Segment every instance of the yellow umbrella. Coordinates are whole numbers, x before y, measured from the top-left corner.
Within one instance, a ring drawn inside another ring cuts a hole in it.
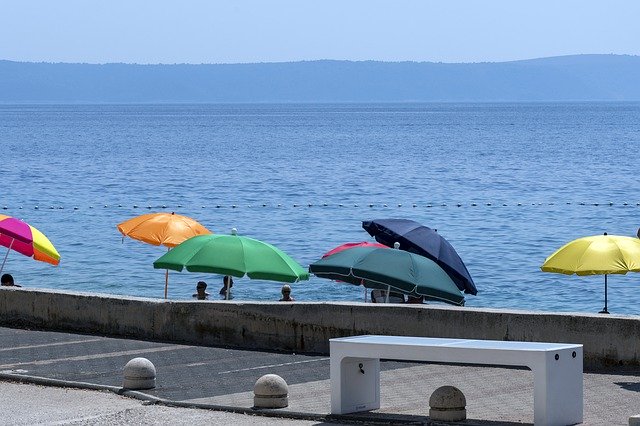
[[[162,245],[171,248],[194,236],[213,233],[199,223],[190,217],[171,213],[162,212],[145,214],[130,219],[117,225],[118,230],[125,236],[157,246]],[[168,269],[165,275],[165,290],[164,294],[166,300],[168,291]]]
[[[604,235],[585,237],[574,240],[566,244],[547,258],[541,267],[541,271],[559,273],[570,275],[575,274],[580,276],[605,274],[605,305],[601,313],[609,313],[607,309],[607,274],[625,274],[629,272],[640,272],[640,239],[626,236],[608,235],[604,232]]]

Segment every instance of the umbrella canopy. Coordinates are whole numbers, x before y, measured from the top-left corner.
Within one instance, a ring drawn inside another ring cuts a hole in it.
[[[133,239],[157,246],[161,245],[171,248],[194,236],[201,235],[212,234],[209,230],[192,218],[174,213],[161,212],[145,214],[132,218],[117,225],[117,229],[122,233],[123,237],[127,236]],[[166,300],[168,293],[168,269],[165,275],[165,290],[164,295]]]
[[[47,237],[36,228],[16,218],[0,214],[0,245],[9,248],[0,267],[0,272],[2,271],[10,250],[13,250],[39,261],[45,262],[54,265],[58,265],[60,260],[60,255]]]
[[[351,243],[346,243],[336,247],[329,251],[324,254],[322,258],[329,256],[342,251],[348,249],[356,247],[368,247],[387,248],[387,246],[378,243],[362,242],[353,242]]]
[[[421,255],[435,261],[451,278],[460,290],[473,295],[477,295],[477,289],[464,263],[451,244],[434,230],[411,220],[401,219],[380,219],[369,221],[363,221],[362,227],[380,243],[390,247],[396,242],[400,242],[400,249]]]
[[[626,236],[610,235],[606,234],[579,238],[564,245],[547,258],[541,267],[541,271],[568,274],[575,274],[580,276],[601,274],[605,276],[605,308],[599,313],[608,313],[607,306],[607,274],[625,274],[629,272],[640,272],[640,239]]]
[[[212,234],[209,230],[192,218],[174,213],[161,212],[145,214],[132,218],[117,225],[117,229],[125,236],[150,244],[158,246],[161,245],[171,248],[176,246],[187,239],[197,235]]]
[[[191,272],[203,272],[242,277],[246,275],[250,278],[292,283],[301,280],[308,280],[309,274],[299,264],[285,253],[272,245],[258,240],[237,235],[234,228],[231,235],[212,234],[193,237],[180,244],[154,262],[154,268],[181,271],[185,269]]]
[[[443,269],[433,261],[422,256],[402,250],[391,250],[387,248],[367,247],[354,247],[321,259],[309,266],[309,271],[319,277],[343,281],[358,285],[362,284],[370,288],[385,288],[390,287],[406,294],[424,295],[428,298],[458,305],[464,305],[464,297],[456,285]]]
[[[356,247],[370,247],[387,248],[387,246],[378,243],[362,242],[353,242],[351,243],[346,243],[336,247],[333,249],[325,253],[322,258],[329,256],[342,251],[348,249]],[[386,286],[380,286],[376,284],[374,286],[373,284],[368,286],[363,284],[364,290],[364,301],[367,302],[367,288],[383,289],[382,290],[386,289]],[[355,282],[351,282],[351,284],[360,285],[360,283]],[[340,281],[339,279],[335,281]]]

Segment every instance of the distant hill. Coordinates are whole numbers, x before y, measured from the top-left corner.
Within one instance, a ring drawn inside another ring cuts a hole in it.
[[[640,101],[640,57],[619,55],[579,55],[497,63],[459,63],[340,61],[329,60],[280,63],[190,65],[186,64],[168,65],[29,63],[0,61],[0,103],[137,103],[316,102],[482,101]]]

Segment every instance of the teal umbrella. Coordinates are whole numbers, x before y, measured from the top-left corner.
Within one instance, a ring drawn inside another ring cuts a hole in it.
[[[234,228],[231,235],[217,234],[200,235],[187,239],[156,260],[153,264],[155,269],[169,269],[179,271],[185,269],[190,272],[202,272],[241,277],[246,275],[251,278],[291,283],[309,278],[309,273],[284,252],[270,244],[254,239],[237,235]]]
[[[372,247],[354,247],[321,259],[309,266],[309,271],[318,277],[341,281],[370,288],[388,288],[407,294],[424,296],[429,299],[442,301],[451,304],[464,305],[464,297],[456,285],[443,269],[430,259],[407,251]]]

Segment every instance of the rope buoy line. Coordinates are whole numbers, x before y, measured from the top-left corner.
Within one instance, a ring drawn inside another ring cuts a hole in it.
[[[280,203],[274,204],[264,203],[241,205],[232,204],[230,205],[221,204],[207,205],[201,205],[201,209],[212,208],[229,208],[233,209],[242,208],[265,208],[269,207],[282,208],[289,208],[336,207],[341,208],[345,207],[388,208],[400,208],[404,207],[419,208],[454,207],[458,208],[465,207],[497,207],[546,206],[563,205],[562,203],[543,203],[539,202],[525,203],[480,203],[473,202],[469,203],[432,203],[422,204],[414,203],[410,204],[370,203],[360,204],[356,203],[350,204],[340,203],[336,204],[330,203],[302,203],[284,204]],[[149,210],[154,209],[168,209],[183,208],[183,204],[178,204],[174,206],[163,205],[142,205],[134,204],[130,206],[119,204],[110,205],[106,204],[97,206],[91,205],[84,207],[89,209],[100,208],[122,208],[145,209]],[[608,202],[604,203],[566,202],[565,205],[594,206],[592,207],[605,206],[640,206],[640,202],[632,203],[623,202],[619,203]],[[64,210],[66,206],[59,206],[49,205],[47,207],[36,205],[31,208],[38,210]],[[23,210],[23,206],[12,207],[4,205],[1,210],[9,210],[14,209]],[[68,209],[75,210],[80,210],[80,206],[74,206]]]

